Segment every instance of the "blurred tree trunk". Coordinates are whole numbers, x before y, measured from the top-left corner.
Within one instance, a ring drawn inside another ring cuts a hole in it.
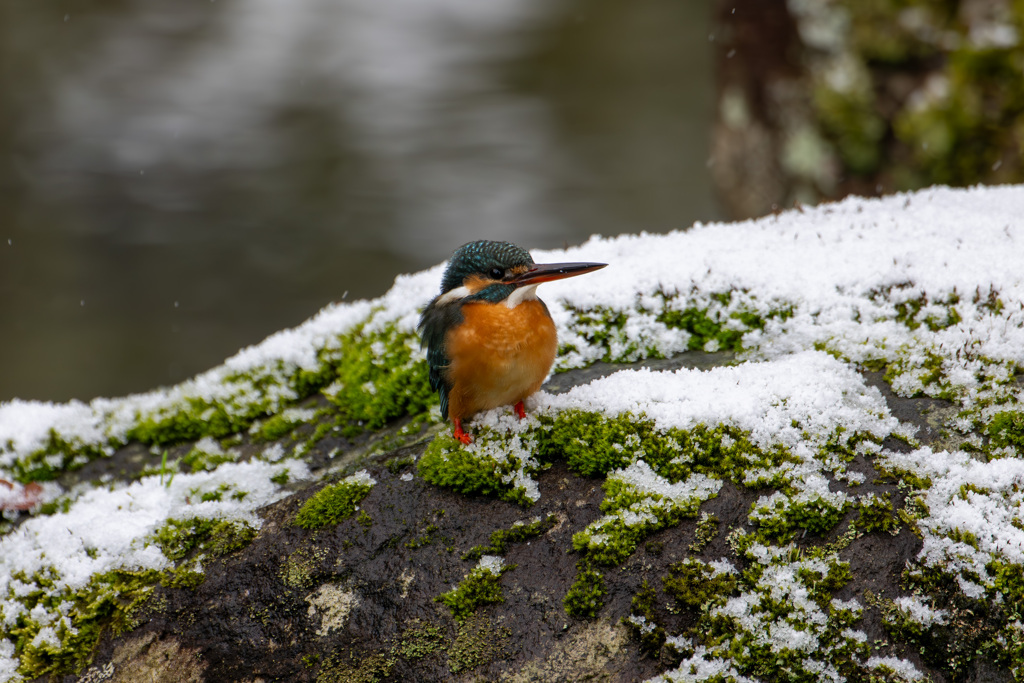
[[[846,196],[883,194],[937,184],[960,186],[1024,181],[1024,47],[1024,4],[1001,0],[716,0],[714,35],[718,97],[712,148],[712,173],[723,205],[734,219],[759,215],[800,202],[809,203]]]

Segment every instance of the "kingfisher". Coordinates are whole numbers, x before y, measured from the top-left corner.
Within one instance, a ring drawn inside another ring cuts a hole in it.
[[[465,244],[453,253],[442,278],[440,293],[425,308],[418,325],[427,354],[430,386],[439,393],[441,416],[452,421],[454,437],[464,444],[473,442],[462,423],[478,412],[512,404],[519,419],[525,418],[524,400],[539,389],[549,372],[557,352],[556,328],[546,305],[536,295],[537,286],[542,283],[592,272],[606,266],[602,263],[568,263],[536,264],[527,250],[508,242],[481,240]]]

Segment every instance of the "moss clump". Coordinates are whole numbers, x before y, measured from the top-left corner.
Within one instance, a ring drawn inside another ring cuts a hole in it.
[[[708,564],[691,558],[670,566],[668,575],[662,579],[666,593],[674,597],[679,604],[690,609],[700,609],[706,606],[720,605],[725,604],[726,599],[733,594],[737,587],[737,575],[732,573],[718,573]]]
[[[143,417],[128,433],[128,439],[146,444],[165,445],[197,440],[203,437],[221,438],[243,430],[259,417],[267,414],[274,408],[268,399],[257,400],[251,403],[238,399],[227,398],[216,401],[197,397],[187,397],[180,403],[163,411]],[[238,395],[244,395],[243,386],[247,388],[248,382],[239,382]]]
[[[994,415],[987,426],[987,430],[992,446],[1005,448],[1010,447],[1016,450],[1018,454],[1024,454],[1024,412],[1014,411],[1003,411]]]
[[[770,319],[784,321],[793,315],[794,307],[787,303],[763,305],[748,291],[730,291],[721,292],[692,292],[687,295],[674,292],[657,291],[654,296],[638,300],[635,309],[621,310],[603,306],[577,307],[567,305],[573,316],[570,328],[573,335],[561,349],[557,370],[564,370],[574,365],[596,362],[631,362],[647,358],[661,358],[686,349],[712,351],[737,351],[743,348],[742,339],[747,332],[764,329]],[[680,331],[684,334],[664,334],[663,331]],[[641,324],[634,324],[639,317]]]
[[[336,484],[325,486],[305,502],[295,517],[295,524],[308,530],[313,530],[335,525],[354,514],[358,505],[369,493],[376,481],[367,475],[361,473],[347,478]]]
[[[678,454],[678,445],[656,442],[659,436],[652,421],[639,419],[632,415],[626,414],[610,418],[599,413],[577,410],[568,410],[553,416],[542,415],[538,418],[544,429],[540,432],[537,447],[542,458],[562,457],[573,471],[583,476],[601,476],[630,463],[641,443],[655,451],[660,444]]]
[[[230,455],[222,453],[208,453],[196,448],[194,448],[181,458],[181,464],[188,468],[189,472],[213,471],[222,464],[228,462],[233,462],[235,458]]]
[[[314,369],[297,369],[278,361],[221,379],[216,398],[187,396],[176,402],[139,417],[137,424],[128,431],[127,439],[147,444],[166,445],[208,437],[221,438],[247,430],[256,419],[267,418],[254,435],[256,440],[273,440],[285,435],[303,420],[283,409],[321,390],[337,405],[338,422],[349,437],[368,429],[377,429],[390,420],[407,415],[424,415],[437,401],[429,388],[426,364],[418,355],[418,338],[411,332],[400,332],[393,323],[371,330],[369,324],[380,311],[375,311],[368,320],[339,336],[336,342],[318,351],[319,366]]]
[[[657,623],[655,611],[657,592],[645,579],[637,593],[632,597],[630,615],[621,621],[632,628],[635,636],[639,639],[642,648],[646,653],[656,655],[664,644],[666,639],[665,629]]]
[[[626,331],[626,325],[629,320],[630,313],[601,306],[580,308],[567,305],[574,314],[573,329],[585,347],[592,350],[600,350],[601,357],[593,359],[608,362],[629,362],[648,357],[659,357],[660,355],[652,339],[650,344],[644,344],[643,340],[631,339]],[[560,349],[562,355],[579,350],[574,344]]]
[[[703,512],[696,525],[694,532],[694,541],[690,544],[689,549],[691,553],[697,554],[703,551],[706,547],[717,534],[720,521],[716,515]]]
[[[503,438],[486,430],[477,430],[474,445],[467,448],[447,433],[437,435],[427,448],[417,464],[419,474],[430,484],[449,488],[459,493],[466,494],[494,495],[503,500],[524,505],[532,504],[523,488],[516,485],[515,476],[519,471],[535,470],[531,465],[520,460],[510,449],[506,449]],[[492,446],[496,449],[493,456],[488,449]]]
[[[39,587],[30,594],[16,597],[27,611],[16,618],[12,627],[0,629],[0,635],[15,642],[15,656],[20,660],[19,675],[29,678],[70,675],[81,671],[92,659],[96,644],[104,633],[112,631],[116,636],[134,628],[141,612],[157,586],[190,589],[197,587],[205,578],[198,564],[190,563],[160,571],[152,570],[136,571],[114,570],[94,575],[86,587],[76,591],[65,589],[55,594],[51,591],[57,584],[56,575],[47,571],[28,576],[13,577],[26,584]],[[238,550],[251,542],[257,531],[244,522],[195,518],[187,520],[170,520],[149,538],[170,560],[179,560],[196,551],[219,556]],[[41,624],[29,615],[37,608],[61,615],[47,625]],[[44,627],[52,630],[50,637],[37,638]]]
[[[893,305],[896,313],[895,319],[913,331],[923,326],[933,332],[939,331],[957,324],[962,321],[962,317],[955,307],[960,301],[959,295],[955,292],[951,292],[945,297],[934,302],[930,301],[928,294],[921,294],[895,301]],[[898,294],[895,287],[886,291],[886,298],[890,300],[898,299]]]
[[[578,567],[579,571],[576,579],[567,593],[563,601],[564,609],[569,616],[580,619],[594,619],[603,606],[604,598],[607,594],[607,589],[602,575],[591,566],[581,563]]]
[[[503,555],[510,544],[519,543],[544,534],[556,524],[558,518],[554,515],[549,515],[543,519],[538,519],[528,524],[518,522],[506,530],[497,530],[490,535],[489,544],[476,546],[462,556],[462,560],[478,560],[484,555]]]
[[[392,324],[387,324],[380,329],[369,331],[365,325],[358,326],[343,337],[338,351],[324,358],[333,370],[334,381],[323,392],[337,408],[341,419],[346,422],[341,431],[346,436],[353,436],[365,430],[377,430],[391,420],[408,415],[414,416],[426,413],[436,405],[438,396],[429,388],[427,363],[419,355],[420,342],[416,334],[401,332]]]
[[[404,632],[403,632],[395,649],[396,654],[407,660],[413,661],[421,659],[443,651],[446,647],[444,635],[441,629],[429,623],[416,623]]]
[[[537,417],[542,428],[533,434],[536,456],[544,462],[563,457],[571,469],[584,476],[601,476],[627,465],[640,456],[658,474],[674,482],[683,480],[696,473],[732,481],[740,485],[778,485],[783,482],[776,477],[749,479],[749,472],[776,470],[782,463],[800,461],[780,447],[767,452],[754,445],[747,434],[736,428],[724,425],[709,426],[699,425],[690,430],[660,429],[646,416],[627,413],[611,417],[595,412],[578,410],[567,410],[554,415],[541,415]]]
[[[743,347],[742,340],[746,333],[755,330],[762,330],[770,319],[785,320],[792,316],[794,310],[791,305],[775,307],[763,312],[756,309],[749,293],[731,290],[707,295],[712,303],[709,307],[692,306],[681,308],[668,297],[664,309],[655,319],[669,329],[683,329],[691,335],[687,343],[690,350],[720,351],[740,351]]]
[[[89,444],[76,439],[65,438],[51,429],[44,447],[23,458],[16,459],[9,466],[11,476],[17,481],[23,484],[55,480],[62,472],[76,470],[94,459],[108,455],[117,447],[123,444],[112,439],[103,444]]]
[[[849,567],[834,554],[822,551],[804,552],[794,546],[784,547],[752,544],[740,553],[749,564],[741,573],[727,563],[706,564],[692,559],[673,566],[665,581],[665,592],[676,598],[680,605],[696,612],[696,621],[687,634],[706,650],[706,657],[726,659],[740,675],[765,680],[818,681],[823,669],[828,667],[847,674],[851,680],[870,680],[860,671],[870,649],[861,634],[851,629],[860,617],[861,609],[855,601],[846,602],[834,599],[833,594],[849,581]]]
[[[866,532],[881,531],[890,531],[898,525],[898,519],[895,514],[892,503],[888,496],[876,496],[872,494],[861,498],[857,505],[860,514],[854,523],[856,528]]]
[[[507,628],[498,628],[482,617],[470,616],[459,628],[455,639],[449,648],[448,667],[452,674],[460,674],[500,658],[504,653],[504,643],[511,635],[511,630]]]
[[[42,591],[25,596],[21,601],[29,611],[39,605],[51,610],[59,604],[71,605],[62,609],[66,618],[59,619],[49,626],[53,632],[53,639],[35,639],[43,626],[26,614],[19,616],[5,634],[15,643],[15,655],[20,661],[18,674],[28,679],[50,676],[61,676],[79,673],[91,660],[100,637],[109,629],[116,635],[135,628],[135,617],[162,578],[162,573],[154,570],[138,571],[115,570],[93,576],[85,588],[58,596],[44,595]],[[54,584],[50,578],[38,575],[32,577],[20,577],[27,583],[46,586]]]
[[[768,499],[765,504],[753,503],[750,518],[758,527],[759,534],[763,539],[785,542],[792,540],[800,530],[820,535],[834,528],[852,505],[848,500],[818,496],[796,498],[778,493]]]
[[[391,676],[396,661],[394,657],[382,652],[363,653],[359,655],[351,652],[346,656],[336,653],[328,656],[317,673],[316,683],[380,683]]]
[[[157,545],[167,558],[175,561],[182,559],[197,550],[217,556],[222,556],[246,547],[255,537],[257,530],[245,522],[198,518],[184,520],[170,519],[149,538]]]
[[[253,435],[253,442],[267,442],[276,440],[288,434],[296,427],[304,421],[286,411],[270,417],[263,421]]]
[[[482,565],[475,568],[453,589],[436,597],[435,601],[440,602],[448,606],[457,621],[462,622],[482,605],[500,603],[504,598],[500,583],[500,578],[503,573],[515,567],[512,565],[498,566],[488,565]]]
[[[300,548],[288,556],[281,566],[279,576],[283,584],[291,588],[302,589],[313,585],[327,557],[327,551],[322,548]]]

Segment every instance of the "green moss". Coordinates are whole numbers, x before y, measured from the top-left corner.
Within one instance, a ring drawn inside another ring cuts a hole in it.
[[[200,569],[194,568],[190,565],[183,565],[166,572],[161,580],[161,584],[165,587],[190,590],[194,590],[200,586],[205,580],[205,575]]]
[[[677,524],[683,517],[695,517],[702,499],[698,497],[676,500],[650,493],[639,493],[627,484],[615,479],[609,479],[603,484],[607,494],[601,508],[609,513],[573,536],[573,546],[575,550],[585,552],[587,557],[599,564],[609,566],[619,564],[632,555],[639,543],[656,531]]]
[[[526,524],[520,522],[515,524],[507,530],[498,530],[491,533],[488,545],[479,545],[474,547],[462,556],[462,560],[477,560],[484,555],[503,555],[510,544],[522,542],[541,535],[551,529],[557,522],[557,518],[554,514],[546,517]]]
[[[691,430],[670,429],[661,431],[647,416],[627,413],[612,417],[589,411],[565,410],[554,416],[538,415],[542,428],[535,436],[535,456],[544,461],[564,459],[572,470],[584,476],[600,476],[625,466],[641,455],[655,472],[673,482],[681,481],[694,473],[730,480],[742,485],[747,483],[747,473],[756,470],[771,470],[786,462],[799,462],[782,448],[765,452],[753,445],[748,435],[735,428],[723,425],[712,427],[699,425]],[[778,485],[782,480],[773,478],[752,480],[749,485]]]
[[[712,566],[692,558],[669,566],[669,575],[662,579],[666,593],[672,596],[681,605],[690,609],[700,609],[705,606],[722,605],[737,589],[737,575],[728,573],[716,574]]]
[[[22,458],[14,460],[10,465],[10,474],[17,481],[23,484],[55,480],[63,471],[73,471],[83,466],[94,459],[108,455],[115,447],[123,445],[111,439],[102,444],[88,444],[78,439],[66,438],[51,428],[44,447]]]
[[[298,549],[289,555],[282,564],[279,572],[279,576],[283,584],[291,588],[304,589],[313,585],[328,555],[327,550],[319,547],[311,548],[304,548]]]
[[[623,617],[623,623],[631,627],[635,635],[640,642],[641,648],[645,653],[657,655],[666,639],[666,633],[664,628],[658,624],[655,609],[657,594],[656,590],[644,579],[640,588],[631,601],[630,617]]]
[[[871,596],[883,616],[883,624],[890,633],[918,648],[925,662],[942,672],[950,680],[968,680],[979,661],[989,661],[1008,668],[1017,676],[1024,672],[1024,660],[1019,659],[1021,631],[1019,625],[1024,605],[1024,567],[995,559],[985,566],[993,585],[983,600],[967,598],[960,589],[958,576],[935,566],[910,565],[904,572],[903,578],[908,588],[945,613],[941,622],[924,627],[890,601]],[[970,579],[976,581],[980,578],[975,575]]]
[[[377,430],[391,420],[401,417],[426,413],[437,404],[437,396],[430,388],[427,376],[427,364],[417,355],[420,343],[416,334],[400,332],[390,323],[377,330],[368,331],[365,326],[359,326],[341,338],[340,350],[329,355],[327,361],[333,368],[334,381],[324,392],[337,408],[340,418],[347,423],[342,430],[344,435],[351,436],[366,430]]]
[[[719,523],[718,516],[704,512],[696,525],[694,533],[694,540],[689,547],[690,552],[696,554],[701,553],[711,541],[717,535]]]
[[[448,433],[437,434],[417,463],[419,474],[430,484],[445,487],[463,494],[495,495],[502,500],[526,505],[532,502],[525,495],[524,491],[504,479],[513,475],[522,464],[515,456],[511,455],[500,461],[490,455],[468,450]],[[500,437],[479,429],[475,435],[477,447],[500,441]]]
[[[898,522],[892,503],[888,496],[881,497],[872,495],[862,498],[858,503],[859,516],[854,523],[857,528],[866,532],[881,531],[889,531],[895,528]]]
[[[823,611],[827,612],[833,594],[852,580],[849,562],[832,561],[827,563],[827,570],[823,572],[817,569],[800,568],[796,573],[801,582],[809,591],[809,597],[816,602]]]
[[[197,445],[190,450],[186,455],[181,458],[180,464],[185,466],[190,472],[213,471],[222,464],[228,462],[233,462],[236,457],[222,452],[216,453],[211,453],[205,451]]]
[[[175,561],[182,559],[197,550],[217,556],[225,555],[246,547],[255,537],[257,530],[245,522],[199,518],[184,519],[170,519],[151,536],[150,540],[157,545],[167,558]]]
[[[795,310],[788,304],[761,306],[749,292],[691,293],[687,295],[658,291],[654,308],[648,308],[649,300],[638,301],[635,309],[624,311],[602,306],[584,307],[568,306],[573,315],[571,330],[579,340],[579,344],[567,343],[559,350],[562,356],[571,356],[586,347],[586,361],[631,362],[645,358],[660,358],[676,349],[663,347],[663,341],[655,336],[643,334],[636,336],[636,331],[628,324],[631,316],[642,315],[655,321],[667,329],[684,330],[690,335],[688,345],[691,350],[701,349],[709,351],[736,351],[741,349],[743,335],[752,330],[764,328],[770,319],[786,320]],[[558,369],[568,369],[562,363]]]
[[[653,431],[653,426],[650,422],[635,424],[629,415],[608,418],[597,413],[570,409],[553,417],[544,415],[538,417],[544,429],[537,446],[540,457],[552,457],[557,454],[566,461],[573,471],[584,476],[600,476],[628,464],[633,457],[642,435],[649,436]]]
[[[583,340],[589,349],[600,349],[603,353],[600,359],[605,362],[626,362],[657,355],[654,346],[642,348],[638,342],[629,338],[625,330],[629,313],[605,307],[577,308],[569,305],[570,310],[574,313],[573,329]],[[563,354],[571,350],[567,347],[561,350]]]
[[[726,567],[718,569],[694,559],[673,565],[665,582],[665,592],[676,598],[680,606],[692,611],[697,620],[687,634],[706,649],[706,658],[723,658],[741,675],[762,680],[819,681],[823,665],[844,673],[851,680],[866,680],[860,667],[871,649],[851,629],[860,617],[860,609],[855,605],[835,601],[832,596],[850,580],[849,567],[833,554],[815,555],[793,547],[749,545],[740,553],[749,565],[740,574]],[[743,616],[736,616],[735,608],[723,609],[729,603],[738,607]],[[791,638],[764,635],[791,633]],[[807,635],[809,642],[799,643]],[[805,594],[810,600],[798,598]]]
[[[33,592],[16,598],[28,611],[40,607],[50,613],[61,613],[67,617],[51,624],[57,642],[44,641],[33,643],[42,626],[25,614],[18,617],[15,624],[1,633],[15,643],[15,654],[20,662],[19,674],[28,678],[68,675],[79,672],[90,662],[99,639],[108,632],[118,635],[135,627],[142,611],[158,585],[175,588],[194,589],[206,578],[196,564],[188,563],[161,571],[152,570],[138,571],[115,570],[94,575],[86,587],[76,591],[64,590],[54,593],[57,583],[53,575],[43,572],[30,576],[14,576],[34,588]],[[220,557],[243,547],[256,535],[256,530],[243,522],[195,518],[188,520],[170,520],[149,538],[170,560],[179,560],[196,551]]]
[[[395,652],[404,659],[414,661],[442,652],[446,649],[445,639],[441,629],[429,623],[416,623],[401,634],[399,644],[395,647]]]
[[[496,627],[483,617],[471,616],[459,626],[455,639],[449,648],[448,667],[451,673],[458,675],[503,657],[505,649],[505,643],[511,634],[510,629]]]
[[[305,502],[295,517],[295,524],[308,530],[313,530],[335,525],[354,514],[357,506],[369,493],[373,485],[352,477],[340,482],[324,487]]]
[[[117,635],[135,627],[135,616],[149,597],[161,578],[161,573],[153,570],[135,572],[116,570],[93,576],[87,586],[81,590],[56,596],[45,596],[41,590],[23,597],[20,601],[30,610],[39,604],[51,611],[60,603],[70,603],[71,608],[63,610],[75,628],[70,628],[68,622],[59,621],[53,625],[58,645],[46,642],[32,644],[42,626],[25,615],[19,616],[14,626],[6,632],[15,644],[15,655],[20,661],[18,673],[28,679],[49,676],[61,676],[78,673],[90,663],[99,640],[108,629]],[[53,583],[44,576],[39,575],[22,579],[40,586]]]
[[[436,597],[435,601],[440,602],[448,606],[457,621],[463,622],[482,605],[500,603],[504,598],[500,583],[500,578],[503,573],[513,568],[515,565],[504,565],[496,572],[484,567],[476,567],[453,589]]]
[[[316,683],[381,683],[390,677],[396,662],[395,658],[383,652],[373,652],[356,654],[350,651],[346,656],[340,653],[334,653],[328,656],[321,666],[316,678]]]
[[[709,294],[714,305],[707,307],[694,306],[682,307],[675,301],[676,297],[667,297],[664,309],[655,318],[669,329],[683,329],[691,334],[687,347],[692,350],[725,351],[739,351],[743,349],[742,338],[747,332],[764,329],[769,320],[776,319],[783,321],[792,316],[794,309],[789,303],[762,312],[754,307],[754,298],[747,292],[729,291]]]
[[[206,436],[221,438],[243,430],[254,420],[269,413],[273,408],[268,398],[250,403],[242,403],[241,399],[235,400],[212,401],[194,397],[189,397],[173,407],[144,417],[128,432],[128,439],[146,444],[167,445],[189,441],[194,441]],[[240,386],[238,393],[243,394]]]
[[[594,619],[603,606],[605,597],[608,592],[602,575],[591,566],[582,563],[578,565],[579,571],[575,580],[568,591],[563,601],[564,609],[569,616],[579,619]]]
[[[989,422],[987,430],[992,446],[999,447],[1012,447],[1020,454],[1024,454],[1024,412],[1016,411],[1003,411],[994,415]]]
[[[836,502],[820,497],[799,500],[786,496],[775,495],[771,500],[771,506],[761,506],[757,503],[752,504],[750,520],[758,526],[759,534],[765,539],[785,542],[793,539],[799,531],[822,534],[835,527],[852,504],[848,501]]]
[[[257,419],[266,418],[254,436],[256,440],[272,440],[285,435],[302,421],[281,411],[322,389],[336,407],[336,421],[314,435],[320,438],[335,426],[342,426],[345,434],[350,436],[368,429],[377,429],[389,421],[403,416],[425,414],[437,401],[426,379],[426,363],[417,356],[418,340],[413,333],[401,332],[391,323],[371,331],[368,321],[337,337],[337,342],[318,351],[319,368],[311,370],[294,369],[279,361],[225,378],[220,388],[223,398],[209,399],[192,396],[139,417],[137,424],[128,431],[128,439],[147,444],[170,444],[196,440],[205,436],[221,438],[244,431]]]
[[[276,440],[288,434],[297,426],[303,423],[303,420],[290,415],[286,411],[276,415],[272,415],[262,422],[253,435],[253,442],[267,442]]]

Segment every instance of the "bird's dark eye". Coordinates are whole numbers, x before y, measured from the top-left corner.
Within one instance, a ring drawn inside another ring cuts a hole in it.
[[[504,271],[501,269],[496,267],[491,269],[489,274],[492,279],[498,280],[502,280],[504,277]]]

